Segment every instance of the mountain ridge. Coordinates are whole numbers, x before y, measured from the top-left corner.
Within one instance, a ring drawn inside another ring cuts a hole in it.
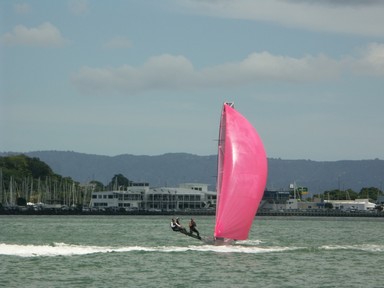
[[[202,156],[186,153],[167,153],[153,156],[143,155],[122,154],[113,156],[90,154],[71,151],[35,151],[23,153],[9,152],[0,153],[3,156],[11,154],[24,154],[31,157],[36,157],[48,164],[54,172],[66,177],[70,177],[75,180],[84,183],[95,179],[105,184],[109,182],[115,174],[122,174],[132,181],[139,182],[147,182],[152,186],[177,186],[181,183],[194,182],[210,184],[210,190],[215,190],[216,180],[217,155]],[[299,160],[285,160],[278,158],[268,158],[268,175],[267,188],[271,190],[281,190],[288,189],[289,185],[294,182],[299,186],[308,187],[310,194],[317,194],[325,191],[338,189],[342,190],[351,189],[357,192],[366,187],[378,187],[381,191],[384,173],[384,160],[377,159],[369,160],[349,160],[327,161]]]

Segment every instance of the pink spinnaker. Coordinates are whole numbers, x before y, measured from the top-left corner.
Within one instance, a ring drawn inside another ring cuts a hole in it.
[[[263,144],[255,128],[249,123],[247,119],[234,109],[229,103],[224,103],[220,123],[218,153],[218,173],[217,186],[216,221],[214,235],[217,238],[222,238],[238,240],[243,240],[247,239],[259,205],[263,196],[267,178],[267,159]]]

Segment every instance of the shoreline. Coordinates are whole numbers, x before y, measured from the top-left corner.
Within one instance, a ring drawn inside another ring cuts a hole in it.
[[[0,215],[87,215],[91,216],[104,215],[124,215],[128,216],[133,215],[150,216],[163,215],[161,216],[171,215],[169,216],[178,215],[196,215],[215,216],[215,210],[200,210],[178,211],[123,211],[119,210],[99,211],[64,210],[54,209],[36,211],[32,210],[20,210],[16,209],[12,210],[1,209],[0,211]],[[322,210],[318,211],[314,210],[294,210],[274,211],[258,211],[256,216],[274,216],[287,217],[294,216],[317,217],[384,217],[384,212],[372,211],[374,212],[358,211],[352,211],[328,210],[324,211]]]

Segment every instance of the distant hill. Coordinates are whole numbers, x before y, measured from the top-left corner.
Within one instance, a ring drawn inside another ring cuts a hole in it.
[[[208,183],[211,190],[215,190],[217,155],[201,156],[184,153],[172,153],[155,156],[138,156],[125,154],[116,156],[103,156],[73,152],[53,151],[37,151],[24,154],[33,157],[38,157],[52,168],[54,172],[63,176],[68,176],[75,180],[83,183],[93,180],[97,180],[107,184],[115,174],[121,173],[130,180],[137,182],[147,182],[152,186],[177,186],[181,183],[190,182]],[[341,189],[351,189],[358,192],[365,187],[376,187],[382,190],[382,186],[384,178],[384,161],[379,159],[354,161],[350,160],[321,162],[308,160],[286,160],[270,158],[268,162],[269,167],[267,188],[277,190],[286,189],[295,181],[298,186],[308,187],[311,194],[321,193],[328,190]]]

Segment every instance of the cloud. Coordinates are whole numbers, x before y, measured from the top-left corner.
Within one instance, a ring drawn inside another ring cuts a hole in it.
[[[84,92],[111,91],[118,91],[124,93],[135,93],[141,91],[159,89],[174,89],[183,85],[190,85],[190,79],[195,78],[193,67],[189,60],[182,56],[175,56],[166,54],[160,56],[151,58],[141,67],[137,68],[127,65],[116,68],[99,68],[83,67],[72,77],[72,81],[77,88]]]
[[[359,55],[357,59],[349,59],[350,68],[354,73],[380,76],[384,76],[384,44],[376,43],[372,43],[364,48],[359,50]]]
[[[208,0],[183,0],[174,2],[181,5],[189,11],[194,13],[228,18],[239,19],[274,22],[286,27],[293,27],[313,31],[322,31],[336,33],[342,33],[367,36],[384,36],[384,16],[384,7],[383,2],[371,0],[369,1],[347,1],[343,0],[339,1],[301,0],[260,0],[256,1],[248,0],[239,0],[235,1],[229,0],[214,1]]]
[[[61,34],[58,28],[57,28],[50,23],[46,22],[34,28],[29,28],[22,25],[18,25],[14,27],[12,31],[4,34],[0,38],[0,43],[7,46],[26,46],[49,47],[59,47],[65,45],[66,41]]]
[[[239,62],[228,63],[211,68],[207,68],[202,71],[203,79],[210,81],[215,79],[220,82],[223,82],[223,77],[226,84],[232,84],[237,85],[250,84],[261,81],[282,81],[297,82],[318,81],[333,78],[338,76],[340,68],[337,62],[323,55],[313,56],[305,56],[301,58],[296,58],[278,55],[274,55],[268,52],[263,52],[259,53],[253,53],[243,60]]]
[[[86,0],[73,0],[69,1],[69,8],[70,12],[76,15],[80,15],[85,14],[89,11],[88,1]]]
[[[103,47],[107,49],[121,49],[130,48],[132,47],[132,43],[131,42],[128,38],[120,36],[118,36],[111,39],[107,42],[105,43]]]
[[[378,5],[383,4],[382,0],[285,0],[286,2],[299,3],[305,3],[315,5],[322,5],[341,6],[361,6],[374,5]]]
[[[15,4],[14,6],[14,10],[17,12],[15,13],[21,14],[25,14],[29,13],[31,9],[29,5],[25,3],[20,3],[22,4]]]
[[[98,68],[84,67],[72,76],[72,82],[80,91],[91,93],[106,91],[113,91],[123,93],[134,93],[152,90],[174,90],[240,86],[257,83],[261,81],[293,81],[297,82],[318,81],[338,77],[340,70],[340,63],[323,55],[315,56],[307,56],[300,58],[273,55],[267,52],[253,53],[243,60],[205,68],[201,70],[196,70],[191,62],[183,56],[176,56],[166,54],[151,58],[140,67],[134,67],[127,65],[116,68]]]
[[[298,58],[272,54],[268,52],[254,52],[241,61],[225,63],[218,65],[197,70],[186,57],[166,54],[150,58],[142,66],[136,67],[126,65],[119,67],[98,68],[84,67],[72,75],[72,83],[81,91],[87,93],[110,92],[116,92],[125,94],[136,93],[154,90],[192,90],[208,88],[225,87],[229,88],[268,82],[280,83],[287,82],[305,83],[323,81],[334,81],[344,74],[352,73],[362,75],[382,77],[384,73],[384,44],[372,43],[360,49],[358,53],[338,59],[333,59],[321,54],[316,56],[308,55]]]

